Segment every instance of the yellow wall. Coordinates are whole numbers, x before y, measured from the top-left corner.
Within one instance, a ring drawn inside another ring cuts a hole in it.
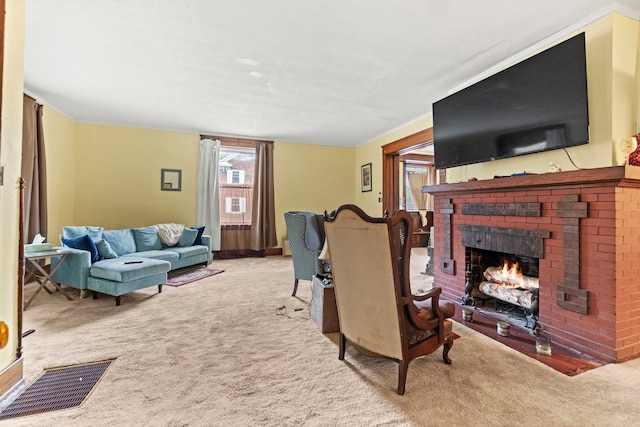
[[[614,159],[614,164],[622,164],[626,157],[625,153],[621,150],[624,140],[637,133],[638,81],[640,77],[640,69],[638,65],[638,58],[640,51],[640,23],[618,14],[613,14],[613,30],[612,43],[613,47],[612,60],[612,129],[613,151],[616,155]]]
[[[623,164],[625,157],[620,148],[623,138],[632,136],[635,132],[638,70],[637,64],[639,23],[616,13],[598,20],[564,38],[566,39],[584,30],[586,38],[587,68],[589,102],[590,144],[566,149],[578,167],[583,168],[605,167]],[[521,172],[543,173],[547,171],[551,162],[556,162],[564,171],[576,169],[564,151],[554,150],[546,152],[449,169],[447,171],[447,182],[456,182],[465,181],[469,178],[488,179],[496,175],[506,175]]]
[[[160,223],[182,223],[189,226],[195,225],[197,202],[197,175],[199,148],[199,136],[195,134],[103,125],[78,123],[75,157],[76,177],[74,185],[74,219],[65,219],[63,225],[95,225],[111,229],[144,226]],[[161,191],[161,171],[163,169],[182,169],[182,191]]]
[[[356,150],[356,162],[357,174],[354,188],[356,189],[356,204],[360,207],[368,214],[372,216],[381,216],[383,213],[382,202],[380,201],[382,189],[382,146],[423,130],[432,127],[432,121],[431,116],[426,116],[407,125],[375,139],[372,141],[360,146]],[[361,192],[360,173],[360,166],[368,163],[372,163],[372,192]]]
[[[18,266],[18,247],[19,191],[18,182],[20,175],[22,144],[22,126],[24,63],[24,42],[26,9],[24,0],[7,0],[6,5],[2,89],[2,96],[0,148],[0,163],[4,168],[4,183],[0,188],[0,320],[6,323],[9,329],[9,342],[0,352],[0,373],[16,359],[16,354],[18,336],[17,325],[18,304],[17,300]]]
[[[45,106],[43,110],[43,125],[45,129],[45,153],[47,161],[48,232],[47,241],[55,245],[59,244],[59,236],[64,225],[73,225],[74,211],[76,172],[76,122],[52,109]]]
[[[274,148],[274,176],[276,219],[276,230],[280,247],[282,243],[282,239],[286,234],[286,227],[284,221],[284,212],[294,210],[304,210],[320,213],[326,211],[330,212],[342,204],[355,203],[355,193],[353,183],[359,175],[359,168],[355,163],[356,149],[285,142],[276,142]]]
[[[197,173],[199,150],[199,135],[195,134],[93,124],[77,123],[46,107],[44,124],[48,166],[50,204],[49,215],[50,241],[56,243],[63,225],[96,225],[112,229],[172,222],[196,225],[197,190]],[[286,234],[283,213],[288,210],[308,210],[320,213],[334,209],[344,203],[355,203],[354,184],[360,168],[355,165],[355,149],[283,142],[276,142],[274,147],[276,230],[280,247]],[[161,168],[182,170],[182,192],[160,191],[160,172]]]

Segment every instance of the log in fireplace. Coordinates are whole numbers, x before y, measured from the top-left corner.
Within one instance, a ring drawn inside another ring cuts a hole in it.
[[[434,284],[443,288],[442,298],[459,303],[471,295],[466,291],[469,251],[492,251],[538,260],[538,273],[530,275],[539,279],[537,325],[557,344],[605,362],[619,362],[640,356],[640,293],[637,283],[640,272],[640,181],[640,173],[621,166],[615,167],[503,178],[423,187],[423,191],[435,195],[434,224]],[[499,267],[504,260],[498,260],[494,267]],[[473,272],[482,275],[484,271]]]

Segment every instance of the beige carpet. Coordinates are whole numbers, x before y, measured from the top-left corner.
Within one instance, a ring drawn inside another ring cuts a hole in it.
[[[76,408],[1,422],[1,426],[412,426],[629,426],[640,421],[640,360],[599,368],[571,378],[457,323],[453,330],[460,335],[450,353],[453,365],[443,364],[440,351],[410,364],[405,396],[396,395],[397,363],[363,356],[349,349],[344,362],[339,361],[335,334],[324,336],[310,319],[307,309],[310,296],[309,282],[301,282],[298,299],[290,296],[293,284],[291,258],[270,257],[261,259],[215,260],[213,266],[226,272],[177,288],[167,287],[158,295],[155,287],[124,296],[120,307],[115,307],[113,298],[66,300],[62,295],[41,293],[24,314],[24,328],[37,330],[24,339],[25,379],[29,385],[45,368],[117,357],[85,404]],[[424,268],[423,260],[416,258],[413,287],[428,287],[427,277],[418,273]],[[33,283],[26,285],[27,298],[36,289]],[[286,306],[285,314],[276,314],[280,306]]]

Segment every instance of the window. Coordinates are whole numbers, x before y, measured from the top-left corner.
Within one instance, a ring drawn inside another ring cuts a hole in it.
[[[225,213],[234,214],[245,213],[246,209],[246,198],[242,197],[227,197],[225,200]]]
[[[245,172],[244,170],[228,170],[227,173],[227,183],[238,184],[244,184],[244,180]]]
[[[404,162],[401,172],[403,186],[400,196],[400,207],[409,211],[417,211],[420,209],[433,210],[433,195],[426,195],[421,192],[422,185],[433,185],[437,184],[436,171],[433,164],[429,164],[414,162]],[[418,175],[422,178],[417,180],[415,176],[408,178],[412,175]],[[419,202],[415,199],[418,198]],[[419,207],[420,204],[424,205]],[[413,185],[415,188],[411,188]]]
[[[226,145],[222,139],[219,164],[219,187],[221,226],[251,225],[254,177],[255,149],[242,146]]]
[[[427,175],[428,171],[428,166],[422,165],[406,164],[404,170],[404,191],[405,209],[408,211],[417,211],[418,207],[415,202],[412,194],[410,185],[408,175],[414,173],[425,175]]]

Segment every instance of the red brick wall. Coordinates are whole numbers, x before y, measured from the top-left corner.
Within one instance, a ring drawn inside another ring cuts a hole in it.
[[[552,187],[527,190],[476,190],[472,192],[435,193],[435,250],[434,283],[443,288],[443,297],[458,302],[464,294],[465,249],[462,245],[462,232],[456,227],[463,224],[551,231],[551,236],[544,242],[544,258],[539,262],[540,281],[539,322],[555,343],[607,362],[621,361],[640,356],[640,189],[619,187],[609,184],[604,186],[565,188]],[[579,201],[588,203],[588,217],[579,220],[580,243],[580,288],[589,292],[589,314],[581,314],[559,307],[556,303],[556,285],[563,284],[565,260],[563,234],[565,219],[557,216],[555,203],[562,202],[565,195],[578,195]],[[461,205],[468,203],[519,203],[524,202],[541,203],[541,217],[533,217],[466,215],[461,214]],[[449,255],[444,253],[444,216],[438,208],[449,200],[454,204],[454,212],[451,218],[451,250],[455,265],[454,276],[440,270],[440,259]]]

